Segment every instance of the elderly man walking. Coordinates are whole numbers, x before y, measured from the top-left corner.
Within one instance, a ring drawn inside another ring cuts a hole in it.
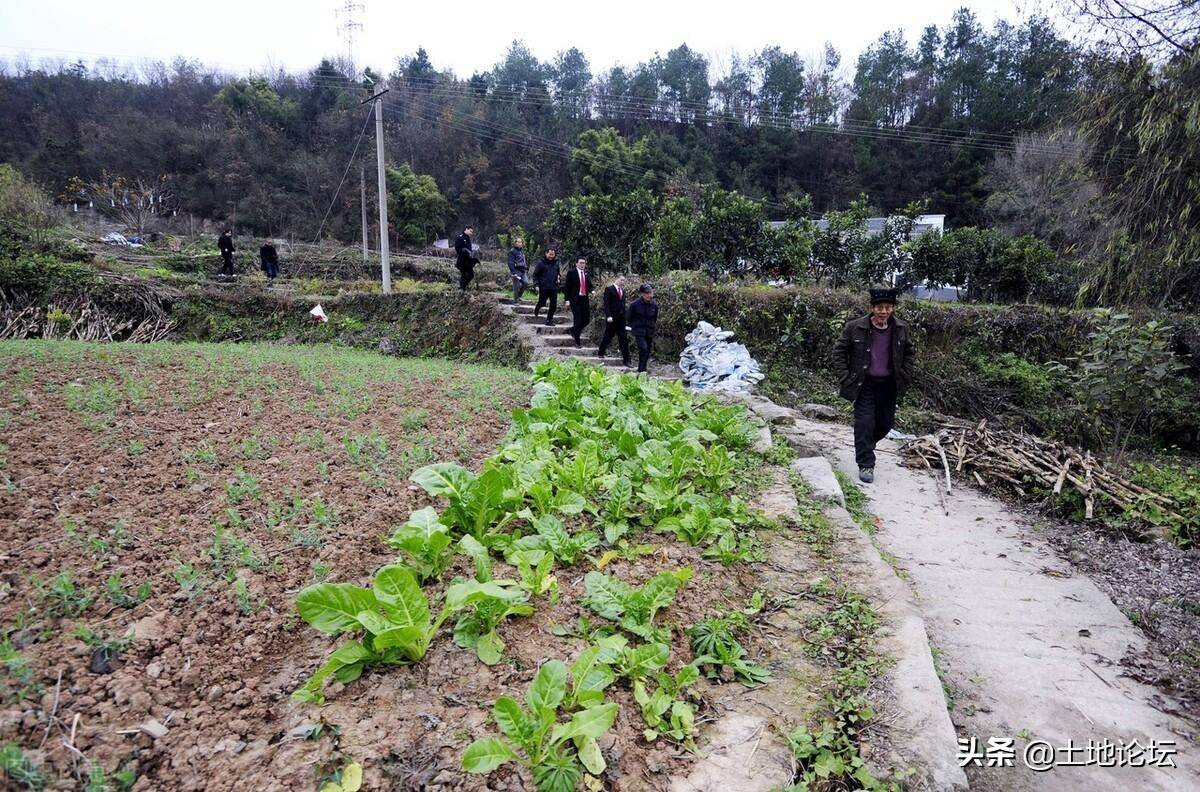
[[[833,368],[839,379],[840,395],[854,404],[853,425],[856,457],[860,480],[867,484],[873,482],[876,462],[875,447],[893,428],[897,403],[911,383],[914,357],[914,347],[908,325],[894,315],[897,297],[897,290],[881,285],[869,288],[871,310],[868,315],[847,322],[833,350]]]

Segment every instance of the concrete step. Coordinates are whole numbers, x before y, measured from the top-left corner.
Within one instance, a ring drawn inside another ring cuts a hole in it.
[[[539,335],[554,335],[569,334],[570,323],[557,320],[555,325],[549,326],[545,325],[543,320],[539,319],[537,324],[527,322],[535,331]]]
[[[575,343],[574,339],[568,334],[542,334],[538,336],[542,344],[548,347],[573,347]]]

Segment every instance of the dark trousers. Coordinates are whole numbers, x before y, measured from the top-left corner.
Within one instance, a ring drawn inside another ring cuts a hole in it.
[[[641,334],[635,332],[634,337],[638,350],[638,372],[646,372],[652,348],[653,335]]]
[[[222,263],[222,267],[219,274],[223,276],[234,276],[232,251],[221,250]]]
[[[528,282],[524,273],[520,273],[512,276],[513,288],[513,299],[519,301],[528,285]]]
[[[278,264],[275,262],[264,262],[262,266],[266,277],[273,280],[278,274]]]
[[[876,461],[875,450],[877,442],[884,438],[893,427],[895,419],[897,394],[895,378],[877,379],[866,377],[853,407],[853,423],[857,465],[861,468],[874,468]]]
[[[536,316],[544,306],[548,304],[546,319],[547,324],[552,324],[558,301],[558,291],[554,288],[540,287],[537,303],[535,307],[534,315]]]
[[[590,304],[587,296],[570,296],[570,305],[573,317],[573,324],[570,332],[572,336],[577,342],[580,341],[581,335],[586,328],[590,320]]]
[[[473,267],[461,267],[459,270],[460,274],[459,283],[460,290],[465,291],[473,278],[475,273]]]
[[[603,358],[610,343],[614,337],[616,338],[623,362],[627,364],[630,362],[630,353],[627,334],[623,321],[615,320],[611,322],[606,322],[605,329],[602,339],[599,345],[599,355]]]

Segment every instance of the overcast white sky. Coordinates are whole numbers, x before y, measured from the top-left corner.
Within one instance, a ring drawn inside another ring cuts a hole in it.
[[[632,65],[683,43],[709,56],[718,72],[734,50],[744,55],[773,44],[808,57],[818,54],[827,40],[841,51],[844,66],[851,66],[860,51],[884,31],[903,27],[912,43],[926,24],[946,25],[955,9],[966,4],[987,27],[997,18],[1017,19],[1035,0],[774,0],[674,3],[649,0],[604,0],[586,3],[536,0],[497,2],[408,2],[363,0],[357,62],[388,73],[398,57],[425,46],[435,66],[465,76],[494,66],[514,38],[522,38],[543,61],[574,45],[584,51],[595,74],[616,64]],[[189,4],[165,0],[0,0],[0,59],[11,61],[23,52],[33,64],[56,55],[89,61],[99,55],[136,63],[143,59],[170,60],[180,54],[230,71],[259,70],[270,64],[298,71],[313,66],[324,56],[345,52],[334,10],[339,0],[206,0]]]

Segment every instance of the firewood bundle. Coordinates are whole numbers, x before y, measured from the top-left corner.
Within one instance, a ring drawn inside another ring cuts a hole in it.
[[[1106,500],[1121,511],[1129,510],[1136,503],[1150,501],[1168,515],[1178,518],[1177,507],[1172,499],[1138,485],[1088,452],[1022,432],[989,428],[985,419],[976,424],[961,422],[947,423],[935,432],[915,438],[901,446],[901,454],[914,463],[944,473],[947,493],[951,488],[951,473],[969,475],[982,487],[998,483],[1011,487],[1024,498],[1030,486],[1043,486],[1057,496],[1066,488],[1073,488],[1083,497],[1086,518],[1092,518],[1097,499]]]

